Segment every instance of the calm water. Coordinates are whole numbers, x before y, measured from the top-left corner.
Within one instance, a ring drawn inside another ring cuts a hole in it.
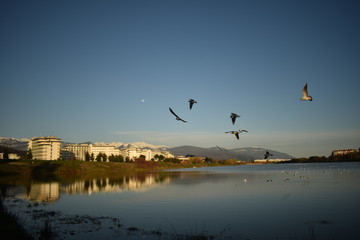
[[[32,182],[25,186],[13,185],[5,191],[9,197],[5,202],[8,209],[23,217],[28,227],[34,232],[39,231],[38,226],[48,218],[55,230],[59,232],[59,239],[170,239],[176,234],[213,235],[219,239],[360,239],[360,163],[317,163],[315,164],[290,164],[254,165],[208,168],[186,169],[156,173],[144,174],[137,176],[124,176],[114,179],[106,178],[102,179],[80,180],[66,183],[52,182]]]

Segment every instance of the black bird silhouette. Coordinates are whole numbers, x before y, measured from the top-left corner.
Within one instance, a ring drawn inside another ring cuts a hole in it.
[[[175,114],[173,110],[169,107],[170,112],[176,117],[176,120],[186,122],[184,123],[188,122],[182,119],[176,114]]]
[[[223,149],[216,145],[217,148],[221,151],[223,151]]]
[[[237,117],[241,117],[239,115],[235,113],[231,113],[230,119],[231,118],[232,119],[232,123],[235,124],[235,121]]]
[[[198,102],[193,99],[191,99],[189,100],[189,104],[190,110],[191,110],[194,103],[196,103]]]
[[[266,159],[270,156],[273,156],[273,154],[270,154],[267,150],[266,153],[264,155],[264,159]]]

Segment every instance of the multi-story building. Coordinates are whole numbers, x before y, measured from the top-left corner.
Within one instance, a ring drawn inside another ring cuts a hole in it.
[[[62,148],[61,150],[61,154],[63,159],[72,160],[81,160],[83,161],[87,159],[85,159],[86,153],[89,153],[90,155],[90,145],[88,144],[69,144]]]
[[[165,151],[161,151],[149,149],[142,149],[141,147],[132,145],[132,146],[125,148],[118,149],[114,145],[108,144],[69,144],[65,147],[61,149],[61,158],[68,160],[82,160],[82,161],[86,160],[86,153],[88,153],[95,158],[100,154],[106,154],[108,157],[112,155],[116,156],[120,155],[131,160],[134,160],[142,155],[144,156],[147,161],[153,160],[155,155],[162,155],[167,158],[171,158],[175,156],[170,153],[171,152]]]
[[[141,155],[145,156],[145,159],[148,161],[152,160],[157,155],[162,155],[166,158],[174,158],[174,154],[173,156],[170,152],[166,151],[163,151],[147,149],[143,149],[142,151],[141,149]]]
[[[89,153],[94,155],[95,157],[100,153],[106,154],[108,156],[115,155],[113,156],[120,155],[120,151],[115,146],[108,144],[99,144],[95,145],[91,144],[89,146]]]
[[[341,149],[333,150],[332,152],[332,156],[340,155],[344,155],[350,153],[355,153],[360,151],[360,147],[359,149]]]
[[[33,159],[42,160],[56,160],[60,158],[60,147],[61,143],[59,138],[53,136],[49,136],[47,137],[36,137],[32,138],[29,142],[28,148],[31,149],[32,153]]]
[[[63,159],[70,160],[80,160],[85,161],[86,159],[86,154],[93,155],[94,159],[95,158],[101,153],[101,154],[105,154],[108,156],[115,155],[113,156],[120,155],[120,153],[119,149],[115,148],[115,146],[108,144],[95,144],[97,145],[91,144],[69,144],[63,148],[61,149],[62,154],[61,154]]]

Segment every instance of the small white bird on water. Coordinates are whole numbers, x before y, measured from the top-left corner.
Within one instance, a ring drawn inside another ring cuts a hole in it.
[[[308,95],[307,84],[308,83],[306,83],[302,91],[303,96],[299,99],[301,100],[306,101],[312,101],[312,97]]]

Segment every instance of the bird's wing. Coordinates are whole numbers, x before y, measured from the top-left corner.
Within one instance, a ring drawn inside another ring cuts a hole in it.
[[[306,83],[302,91],[302,93],[304,97],[308,97],[307,84],[308,83]]]
[[[235,135],[238,140],[239,138],[239,133],[237,132],[236,131]]]
[[[178,118],[180,117],[176,114],[175,114],[173,110],[169,107],[170,112],[175,116]]]
[[[188,122],[184,120],[179,117],[177,118],[183,122],[187,123]]]
[[[194,103],[194,102],[190,100],[189,103],[190,101],[190,110],[191,110]]]

